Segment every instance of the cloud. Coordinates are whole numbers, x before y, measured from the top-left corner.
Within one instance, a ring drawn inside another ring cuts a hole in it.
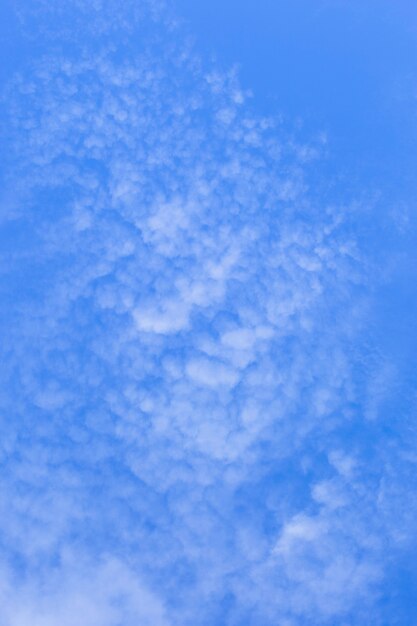
[[[66,563],[50,570],[45,580],[33,577],[27,581],[14,579],[5,571],[1,577],[2,619],[5,626],[54,626],[58,623],[67,626],[77,623],[81,626],[112,625],[117,623],[130,624],[140,624],[152,626],[168,626],[169,622],[157,598],[142,585],[135,575],[123,564],[113,559],[93,564],[85,564],[74,563],[68,554]]]
[[[43,2],[29,19],[68,44],[57,56],[47,47],[14,81],[7,94],[11,132],[7,183],[17,199],[3,218],[4,228],[15,228],[24,243],[8,257],[7,302],[2,329],[4,376],[1,458],[6,469],[0,503],[4,571],[2,620],[9,626],[79,623],[83,626],[237,624],[366,623],[358,606],[375,607],[384,569],[383,539],[390,541],[392,525],[374,523],[380,512],[372,471],[367,471],[356,369],[356,345],[366,309],[366,265],[342,209],[313,204],[304,180],[305,150],[275,122],[255,116],[234,72],[207,71],[171,19],[160,18],[153,3],[138,3],[142,18],[112,4],[69,2],[57,17]],[[82,49],[72,48],[77,28],[69,28],[71,15],[81,27]],[[361,435],[346,437],[356,427]]]

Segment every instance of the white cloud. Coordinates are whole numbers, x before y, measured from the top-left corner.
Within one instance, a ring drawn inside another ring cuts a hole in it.
[[[139,623],[144,626],[168,626],[170,622],[166,617],[166,613],[158,598],[143,586],[138,577],[123,564],[112,559],[98,563],[82,564],[66,563],[49,572],[45,580],[14,581],[6,570],[2,571],[0,592],[2,623],[6,626],[70,626],[76,624],[80,626],[115,626],[120,623],[135,626]]]
[[[253,116],[234,73],[204,72],[195,54],[159,19],[147,23],[151,33],[148,46],[116,50],[99,34],[127,28],[125,8],[121,6],[114,26],[105,13],[116,5],[77,3],[62,7],[64,17],[73,6],[76,26],[87,12],[93,19],[94,54],[47,55],[13,83],[14,96],[9,95],[15,160],[8,180],[26,199],[10,208],[10,220],[23,222],[32,245],[14,253],[10,280],[24,276],[29,290],[19,289],[4,339],[7,391],[1,395],[6,417],[1,453],[7,467],[0,503],[4,563],[24,563],[27,574],[15,585],[15,573],[5,572],[2,616],[5,626],[48,625],[113,626],[215,623],[222,603],[230,598],[230,624],[252,623],[348,623],[357,602],[372,604],[384,561],[381,545],[391,531],[374,526],[379,504],[357,452],[343,438],[358,402],[351,343],[360,321],[356,292],[362,269],[355,245],[338,212],[312,207],[300,171],[309,150],[283,138],[273,122]],[[61,554],[71,548],[75,562],[57,566]]]
[[[199,385],[206,385],[210,387],[216,387],[221,386],[232,387],[238,382],[238,373],[227,365],[218,360],[201,357],[191,359],[187,364],[186,369],[188,376]]]

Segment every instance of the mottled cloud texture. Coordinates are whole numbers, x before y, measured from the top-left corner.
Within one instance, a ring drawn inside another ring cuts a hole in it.
[[[389,395],[396,371],[366,339],[372,304],[372,260],[355,239],[361,213],[317,199],[305,181],[320,152],[291,136],[281,124],[255,116],[234,72],[221,71],[200,61],[166,6],[147,3],[37,2],[17,9],[22,31],[29,42],[35,30],[42,43],[9,83],[2,102],[7,121],[5,171],[2,198],[2,339],[0,547],[0,617],[2,626],[266,626],[398,624],[381,601],[382,590],[413,540],[414,496],[402,505],[416,460],[393,435],[388,444],[377,414]]]

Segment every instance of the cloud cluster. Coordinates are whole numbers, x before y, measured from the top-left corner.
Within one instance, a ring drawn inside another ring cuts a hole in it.
[[[7,626],[78,624],[83,626],[245,624],[365,624],[376,603],[384,568],[383,545],[392,535],[390,521],[377,520],[381,500],[368,472],[361,443],[362,424],[355,344],[366,310],[364,261],[340,208],[313,205],[302,175],[310,152],[275,123],[255,116],[234,74],[205,68],[188,44],[180,45],[180,31],[162,19],[122,23],[126,38],[108,37],[112,10],[99,12],[107,28],[100,28],[94,6],[70,1],[65,8],[79,17],[80,6],[97,26],[94,40],[75,52],[70,45],[57,55],[47,52],[14,80],[7,97],[11,126],[7,203],[2,220],[4,239],[13,237],[4,289],[7,306],[2,320],[4,389],[1,394],[3,487],[0,497],[1,528],[3,620]],[[68,36],[50,13],[46,23],[58,38]],[[374,610],[372,623],[382,623]]]

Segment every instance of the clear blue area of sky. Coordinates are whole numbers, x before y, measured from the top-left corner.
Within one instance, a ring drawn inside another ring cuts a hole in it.
[[[226,0],[175,0],[175,4],[188,22],[200,48],[226,66],[236,63],[244,86],[253,91],[255,107],[262,113],[275,115],[281,113],[293,123],[297,121],[311,133],[322,131],[328,136],[334,166],[357,178],[359,183],[374,184],[399,195],[404,188],[416,190],[415,162],[417,158],[416,86],[417,56],[417,4],[409,0],[352,0]]]

